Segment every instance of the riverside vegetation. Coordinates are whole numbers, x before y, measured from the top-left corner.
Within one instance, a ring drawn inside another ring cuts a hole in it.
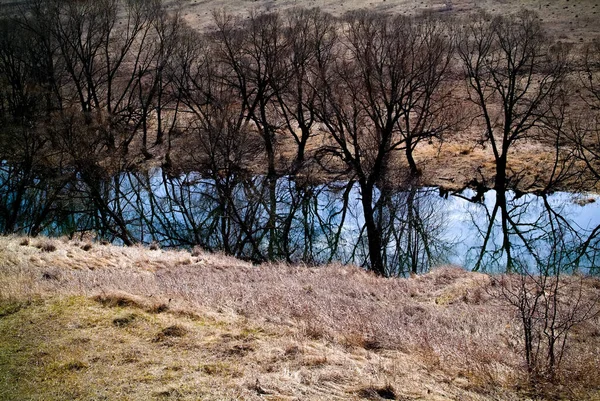
[[[2,380],[1,398],[115,398],[385,398],[468,399],[540,397],[581,399],[598,397],[598,381],[590,374],[598,365],[598,271],[600,224],[594,218],[600,172],[600,40],[596,37],[555,37],[538,13],[524,8],[505,17],[447,2],[432,11],[410,15],[364,10],[335,15],[318,9],[255,10],[242,16],[216,9],[201,27],[193,25],[184,6],[175,9],[160,1],[77,1],[35,0],[0,6],[0,232],[4,234],[0,257]],[[464,267],[496,274],[488,276],[447,267],[429,272],[464,251]],[[444,224],[465,220],[473,222],[469,239],[449,234]],[[448,198],[468,203],[467,215],[445,210]],[[120,360],[137,368],[112,375],[107,370]],[[119,338],[113,355],[103,337]],[[595,6],[583,2],[576,7],[588,7],[592,21]],[[43,337],[51,346],[35,345]]]
[[[320,218],[318,209],[328,208],[313,199],[328,185],[336,198],[346,203],[353,187],[358,188],[365,260],[354,261],[381,275],[405,274],[409,269],[399,260],[386,260],[388,214],[398,191],[413,191],[423,186],[439,186],[457,195],[466,186],[478,189],[473,203],[482,199],[484,190],[493,188],[502,212],[510,191],[546,194],[556,190],[593,191],[598,184],[598,42],[593,38],[581,45],[561,42],[550,37],[535,12],[523,10],[507,18],[488,14],[432,13],[410,17],[357,10],[339,18],[315,8],[253,13],[244,19],[217,10],[210,28],[200,31],[190,27],[180,13],[168,13],[161,1],[103,1],[65,2],[40,0],[25,3],[15,11],[7,11],[1,21],[0,66],[1,85],[0,232],[73,236],[93,230],[101,239],[127,244],[159,242],[168,246],[201,246],[257,262],[285,260],[314,263],[317,233],[307,220]],[[334,210],[320,225],[329,247],[338,247],[339,229],[348,214]],[[288,239],[303,236],[301,245],[290,246]],[[208,211],[199,219],[198,210]]]

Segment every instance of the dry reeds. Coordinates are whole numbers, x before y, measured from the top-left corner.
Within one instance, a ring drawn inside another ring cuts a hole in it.
[[[18,282],[22,283],[17,292],[13,286],[11,298],[30,299],[38,296],[79,295],[90,297],[106,308],[136,308],[151,314],[166,312],[173,316],[189,316],[204,320],[206,316],[229,316],[237,322],[252,322],[253,327],[263,327],[282,336],[260,352],[272,365],[265,374],[273,374],[286,366],[295,366],[299,369],[321,369],[324,376],[353,381],[332,366],[352,366],[341,356],[346,353],[354,358],[376,358],[382,365],[367,376],[379,380],[376,384],[363,386],[359,397],[368,398],[366,394],[386,398],[377,391],[390,383],[390,394],[406,391],[407,384],[400,385],[397,365],[413,370],[419,366],[426,371],[463,384],[450,386],[456,391],[493,392],[496,399],[503,399],[502,391],[513,391],[522,381],[522,345],[518,321],[509,309],[493,295],[493,284],[487,276],[452,267],[445,267],[412,279],[384,279],[355,267],[336,265],[313,268],[284,265],[253,266],[238,260],[194,250],[194,256],[184,251],[146,251],[142,248],[95,247],[85,251],[65,243],[57,243],[58,250],[43,259],[19,245],[19,238],[2,238],[0,242],[0,255],[13,263],[0,272],[0,290]],[[591,366],[598,362],[597,358],[581,358],[593,354],[600,346],[597,321],[579,329],[573,351],[568,356],[569,380],[581,380],[579,387],[585,389],[590,380],[578,366]],[[217,342],[221,358],[256,358],[259,351],[253,342],[265,333],[253,329],[243,331],[224,342]],[[153,337],[155,342],[189,341],[186,327],[173,322]],[[340,348],[333,354],[308,351],[304,344],[308,343]],[[136,324],[135,314],[116,316],[127,321],[112,321],[115,328]],[[60,280],[43,279],[48,263],[56,267],[51,272],[60,276]],[[586,291],[598,294],[598,280],[590,279]],[[224,370],[209,364],[209,371],[221,374]],[[301,378],[315,385],[317,378]]]

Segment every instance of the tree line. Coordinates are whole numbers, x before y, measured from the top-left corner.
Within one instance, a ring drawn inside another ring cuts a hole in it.
[[[462,19],[435,12],[411,17],[357,10],[338,18],[317,9],[295,9],[283,12],[251,13],[246,19],[214,11],[212,27],[204,31],[194,30],[178,12],[167,12],[160,0],[31,0],[17,11],[0,17],[0,233],[76,233],[93,229],[105,238],[128,244],[160,240],[174,246],[200,245],[256,261],[321,259],[309,255],[315,242],[324,240],[337,248],[340,235],[327,221],[319,222],[321,237],[305,221],[321,218],[314,200],[321,183],[343,181],[350,184],[337,191],[344,207],[352,187],[359,188],[363,220],[360,231],[366,267],[381,275],[393,275],[385,248],[390,235],[389,200],[397,198],[399,176],[404,187],[415,188],[422,170],[413,154],[421,144],[445,140],[468,129],[493,155],[496,173],[492,184],[499,197],[518,186],[521,174],[509,168],[515,144],[527,140],[537,140],[556,149],[550,179],[542,183],[546,191],[576,176],[586,176],[585,185],[594,185],[600,177],[598,41],[581,48],[551,41],[534,12],[526,11],[507,17],[478,13]],[[144,171],[149,165],[162,167],[160,185]],[[410,271],[418,272],[422,249],[413,249]],[[199,183],[210,186],[209,198],[194,198]],[[294,248],[289,238],[300,229],[305,240]],[[428,243],[421,228],[411,242]],[[330,213],[331,219],[347,218],[343,208]],[[403,204],[415,216],[412,204]]]

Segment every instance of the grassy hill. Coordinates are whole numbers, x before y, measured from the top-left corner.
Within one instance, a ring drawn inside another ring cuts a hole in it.
[[[568,42],[583,42],[600,35],[600,3],[596,0],[354,0],[346,1],[324,0],[256,0],[252,1],[211,0],[166,1],[166,3],[173,10],[179,9],[184,17],[192,26],[203,27],[210,26],[212,10],[226,10],[229,14],[244,16],[253,11],[283,10],[295,7],[303,7],[307,8],[318,7],[335,15],[341,15],[346,12],[360,8],[402,14],[412,14],[422,12],[428,12],[452,14],[467,14],[474,11],[483,10],[494,14],[507,15],[525,8],[536,11],[547,28],[557,39]]]
[[[318,7],[335,15],[340,15],[348,11],[362,8],[402,14],[412,14],[425,11],[456,14],[464,14],[478,10],[483,10],[491,13],[505,15],[526,8],[537,12],[549,31],[558,39],[568,42],[587,41],[600,35],[600,3],[596,0],[347,0],[343,1],[329,0],[252,0],[238,1],[228,0],[164,0],[170,10],[179,10],[187,21],[193,26],[201,28],[210,26],[212,12],[216,10],[226,10],[229,14],[244,16],[253,11],[283,10],[295,7],[313,8]],[[22,4],[25,0],[0,0],[0,5],[9,10],[14,10]]]
[[[558,384],[533,390],[525,380],[519,324],[513,311],[497,296],[494,283],[488,276],[445,266],[425,275],[408,279],[382,279],[355,267],[333,265],[320,268],[280,265],[253,266],[228,257],[200,252],[152,250],[140,247],[125,248],[82,241],[0,237],[0,400],[235,400],[361,400],[505,400],[528,399],[535,392],[548,398],[600,399],[600,380],[596,372],[600,362],[600,324],[596,318],[575,328]],[[592,297],[600,294],[600,281],[584,278],[585,291]]]

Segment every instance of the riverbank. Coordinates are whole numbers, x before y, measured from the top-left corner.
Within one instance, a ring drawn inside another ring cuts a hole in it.
[[[511,400],[530,398],[532,390],[525,380],[519,324],[513,312],[497,297],[490,277],[453,267],[436,268],[430,273],[410,279],[385,279],[351,266],[331,265],[320,268],[274,264],[256,266],[217,254],[106,245],[86,240],[70,241],[60,239],[5,237],[0,239],[0,399],[159,399],[241,399],[302,400],[344,399]],[[597,399],[599,382],[595,374],[599,361],[598,319],[582,324],[574,330],[559,384],[541,390],[547,398],[558,396],[569,399]],[[591,297],[600,295],[600,281],[584,279],[585,291]]]

